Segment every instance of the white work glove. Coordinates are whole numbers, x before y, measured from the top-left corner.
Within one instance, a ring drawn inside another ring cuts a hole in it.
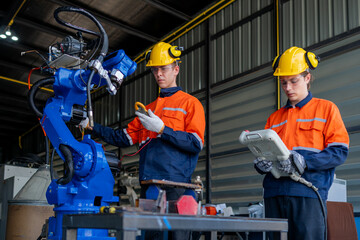
[[[263,204],[259,203],[258,204],[254,204],[248,207],[248,210],[250,217],[261,218],[263,218],[264,210]]]
[[[270,172],[272,168],[272,161],[265,160],[264,158],[256,158],[254,161],[254,163],[258,169],[262,171],[263,172]]]
[[[144,127],[148,130],[151,131],[158,133],[162,133],[163,130],[165,125],[164,124],[162,120],[157,116],[149,109],[148,112],[149,117],[145,114],[141,113],[138,111],[135,112],[135,113],[139,118],[139,119]]]
[[[285,172],[291,174],[296,172],[302,175],[306,167],[306,163],[304,157],[300,154],[295,151],[292,151],[291,149],[290,153],[291,153],[289,158],[286,160],[280,161],[280,166],[279,164],[278,169]]]
[[[79,124],[79,126],[83,128],[83,129],[87,129],[89,126],[89,119],[87,116],[86,118],[82,120]]]

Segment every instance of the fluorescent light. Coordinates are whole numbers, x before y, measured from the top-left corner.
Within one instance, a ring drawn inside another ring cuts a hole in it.
[[[4,33],[8,36],[11,36],[11,32],[12,31],[8,30]]]
[[[6,39],[6,35],[5,34],[1,34],[0,37],[0,38],[5,39]]]
[[[13,36],[10,38],[14,41],[18,41],[18,37],[17,36]]]

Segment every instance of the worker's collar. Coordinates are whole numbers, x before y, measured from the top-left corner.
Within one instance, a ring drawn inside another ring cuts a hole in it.
[[[172,87],[170,88],[165,88],[160,90],[160,97],[164,98],[165,97],[169,97],[176,93],[178,91],[183,89],[180,87]]]
[[[306,98],[305,98],[295,105],[295,107],[297,107],[301,108],[307,104],[313,97],[310,91],[308,91],[308,94]],[[293,107],[288,99],[287,103],[284,108],[291,108]]]

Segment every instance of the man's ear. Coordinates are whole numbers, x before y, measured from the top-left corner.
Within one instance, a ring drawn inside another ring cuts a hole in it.
[[[175,75],[178,75],[179,71],[179,66],[177,65],[174,67]]]
[[[307,85],[310,81],[311,79],[311,73],[309,73],[305,76],[305,81]]]

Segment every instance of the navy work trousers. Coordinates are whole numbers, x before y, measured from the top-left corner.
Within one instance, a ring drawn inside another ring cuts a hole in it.
[[[288,219],[288,240],[325,240],[325,222],[324,217],[319,199],[303,197],[281,196],[275,196],[277,197],[265,198],[265,218],[279,218]],[[272,240],[276,240],[280,239],[280,234],[277,232],[267,233],[267,239]],[[324,201],[325,213],[326,211],[326,202]]]

